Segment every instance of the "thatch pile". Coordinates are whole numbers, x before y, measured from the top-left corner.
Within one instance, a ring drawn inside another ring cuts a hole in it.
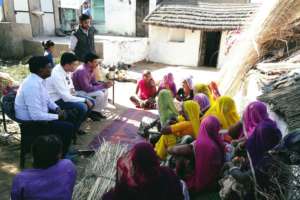
[[[107,191],[114,186],[115,182],[116,172],[116,163],[119,157],[123,155],[127,150],[127,146],[119,144],[113,144],[109,142],[103,142],[100,148],[90,160],[85,169],[84,176],[76,185],[74,189],[73,196],[72,200],[90,200],[101,199],[102,195]]]
[[[247,72],[252,68],[253,68],[258,61],[262,60],[267,53],[271,43],[279,40],[286,41],[298,34],[297,28],[299,23],[300,13],[300,1],[296,0],[267,0],[261,7],[250,26],[245,30],[241,36],[240,42],[232,48],[222,68],[221,73],[222,78],[219,83],[222,93],[228,95],[235,95],[239,90]]]
[[[289,131],[292,131],[300,127],[300,106],[299,108],[300,102],[300,75],[295,76],[286,78],[273,83],[270,87],[276,87],[275,89],[268,93],[262,95],[258,97],[258,99],[267,103],[272,106],[272,110],[276,112],[279,115],[283,117],[288,125]]]

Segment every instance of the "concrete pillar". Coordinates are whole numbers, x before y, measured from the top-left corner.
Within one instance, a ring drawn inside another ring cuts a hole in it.
[[[4,21],[9,22],[16,22],[16,20],[14,10],[14,1],[12,0],[4,0],[3,3],[3,7],[4,13],[3,11],[4,17]]]
[[[34,11],[41,11],[41,7],[40,0],[28,0],[30,15],[32,31],[33,36],[39,36],[43,34],[43,25],[42,16],[39,16],[32,13]]]
[[[59,1],[57,0],[53,0],[54,17],[55,23],[55,28],[58,29],[61,27],[60,22],[59,18],[60,20],[59,14],[60,16],[59,9]]]

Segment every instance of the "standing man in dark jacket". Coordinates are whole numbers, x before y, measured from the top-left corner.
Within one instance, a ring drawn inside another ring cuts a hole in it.
[[[86,15],[87,14],[82,14],[79,18],[80,23],[78,28],[72,35],[70,41],[70,48],[75,54],[79,59],[79,60],[83,62],[84,58],[87,53],[95,53],[95,45],[94,36],[96,31],[95,28],[90,25],[91,21],[90,16]]]

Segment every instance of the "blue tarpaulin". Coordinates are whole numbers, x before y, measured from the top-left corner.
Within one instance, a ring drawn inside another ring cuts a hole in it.
[[[0,6],[2,6],[3,2],[3,0],[0,0]]]

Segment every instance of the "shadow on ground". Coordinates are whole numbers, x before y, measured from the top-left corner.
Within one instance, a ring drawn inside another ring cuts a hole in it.
[[[89,143],[108,125],[112,123],[114,119],[116,119],[125,111],[129,108],[134,108],[129,99],[130,95],[134,94],[136,85],[134,83],[126,82],[115,82],[115,105],[109,104],[105,112],[108,117],[107,119],[100,122],[94,122],[89,120],[84,123],[82,127],[88,134],[82,136],[78,136],[77,144],[73,146],[75,148],[86,149]],[[191,75],[194,77],[194,82],[208,82],[212,80],[217,80],[218,70],[207,68],[196,68],[177,66],[179,67],[167,66],[162,64],[150,63],[141,63],[143,62],[134,64],[135,67],[131,68],[128,73],[130,78],[137,79],[141,78],[141,73],[146,69],[151,70],[156,81],[160,80],[166,73],[171,72],[174,74],[175,80],[179,87],[182,78]],[[12,180],[15,175],[19,170],[18,166],[19,162],[19,144],[14,144],[0,143],[0,199],[9,199]],[[21,78],[25,78],[27,67],[20,65],[21,74],[18,74],[18,66],[12,68],[6,67],[7,68],[0,67],[0,71],[5,71],[18,81],[21,82]],[[79,157],[76,163],[78,173],[77,180],[81,180],[88,158]],[[210,200],[218,199],[215,194],[205,194],[196,199]],[[17,125],[13,124],[9,129],[10,132],[14,132],[18,131]],[[26,167],[30,167],[30,159],[27,159]],[[113,97],[111,88],[109,91],[109,98]],[[129,118],[124,120],[129,120]]]

